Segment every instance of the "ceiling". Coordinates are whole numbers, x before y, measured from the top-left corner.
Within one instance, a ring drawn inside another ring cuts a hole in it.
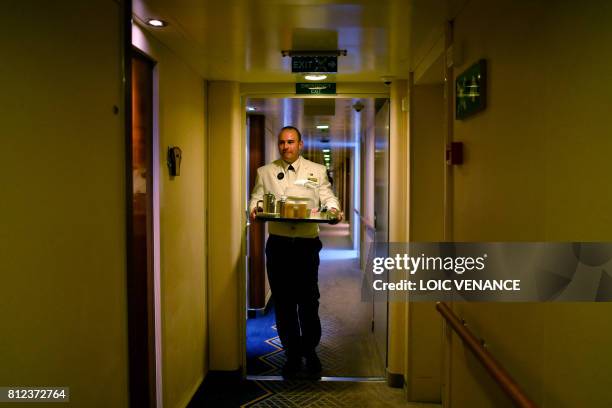
[[[283,58],[280,51],[290,49],[347,50],[347,55],[339,57],[338,72],[334,77],[335,82],[369,82],[380,81],[382,77],[407,78],[409,72],[415,69],[443,33],[445,21],[457,12],[467,0],[374,0],[348,1],[298,0],[133,0],[134,21],[144,26],[150,33],[180,56],[205,78],[212,80],[233,80],[243,82],[296,82],[296,75],[291,73],[290,58]],[[157,30],[143,23],[150,18],[159,18],[169,22],[169,26]]]
[[[311,99],[289,98],[249,98],[246,105],[256,110],[250,113],[265,115],[271,123],[278,124],[279,128],[287,124],[294,125],[298,127],[305,138],[313,137],[317,140],[326,139],[339,143],[351,137],[353,105],[358,101],[366,101],[366,98],[357,99],[345,98],[321,98]],[[327,125],[329,129],[317,129],[321,125]],[[271,129],[272,133],[276,135],[279,129]]]

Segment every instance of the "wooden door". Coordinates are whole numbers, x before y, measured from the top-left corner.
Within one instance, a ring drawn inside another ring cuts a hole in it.
[[[153,275],[152,162],[153,118],[153,73],[154,63],[146,57],[137,52],[133,52],[131,60],[132,73],[131,78],[132,101],[131,106],[131,137],[129,141],[128,162],[130,166],[128,176],[128,275],[128,329],[130,406],[155,407],[155,356]]]
[[[251,222],[249,232],[248,273],[248,309],[263,309],[265,305],[266,288],[265,283],[265,224],[261,222]],[[265,164],[265,116],[261,115],[248,115],[249,158],[248,165],[249,170],[248,191],[248,197],[250,197],[253,186],[254,188],[257,172],[257,168]]]

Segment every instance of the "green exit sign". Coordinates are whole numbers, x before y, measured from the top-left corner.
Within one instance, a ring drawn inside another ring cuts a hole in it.
[[[336,94],[336,83],[296,83],[296,94],[317,95],[330,95]]]

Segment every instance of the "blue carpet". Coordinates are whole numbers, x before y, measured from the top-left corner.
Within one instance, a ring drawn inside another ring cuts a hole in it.
[[[276,352],[280,352],[279,347],[274,344],[279,344],[277,331],[275,329],[275,314],[273,305],[271,305],[266,315],[255,318],[251,318],[247,320],[246,330],[247,340],[247,374],[252,375],[262,375],[277,368],[259,358]]]
[[[248,406],[272,394],[268,391],[257,381],[249,381],[241,379],[239,372],[233,373],[210,372],[190,402],[187,408],[212,407],[218,408]],[[260,357],[267,356],[282,352],[279,346],[273,345],[279,343],[277,332],[275,328],[275,315],[272,303],[268,309],[267,314],[247,320],[247,374],[252,375],[262,375],[278,369]]]

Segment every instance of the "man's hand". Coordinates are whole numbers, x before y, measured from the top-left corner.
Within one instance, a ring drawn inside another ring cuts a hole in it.
[[[256,220],[257,208],[256,206],[252,211],[251,210],[250,217],[251,221],[255,221]]]
[[[342,212],[335,208],[332,208],[328,210],[328,219],[330,220],[330,224],[336,224],[342,221],[343,219],[343,212]]]

